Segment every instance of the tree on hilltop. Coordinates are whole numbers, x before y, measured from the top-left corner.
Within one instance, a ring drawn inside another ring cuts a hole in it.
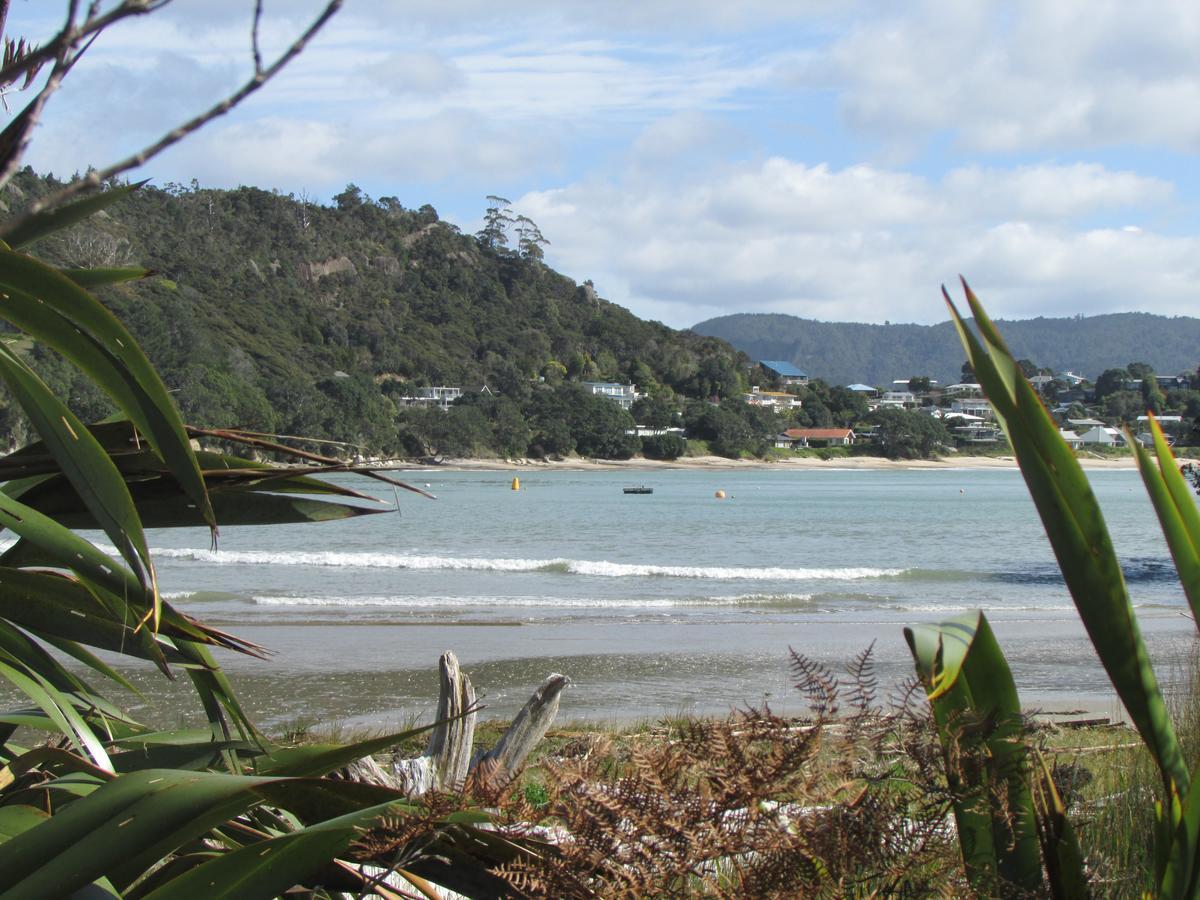
[[[508,228],[516,221],[510,212],[511,200],[495,195],[488,195],[486,199],[490,204],[485,211],[484,226],[476,235],[481,245],[492,250],[499,250],[508,247]]]

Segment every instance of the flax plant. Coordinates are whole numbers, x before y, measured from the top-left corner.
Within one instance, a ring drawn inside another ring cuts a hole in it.
[[[973,292],[962,282],[974,323],[974,331],[946,294],[947,303],[970,362],[1010,442],[1078,612],[1106,672],[1155,766],[1158,786],[1154,817],[1154,863],[1147,894],[1164,898],[1195,897],[1200,890],[1200,789],[1192,790],[1193,779],[1142,637],[1118,560],[1097,501],[1080,466]],[[960,786],[956,808],[962,856],[969,879],[983,893],[1041,889],[1044,882],[1056,897],[1086,896],[1089,892],[1078,844],[1046,765],[1028,745],[1019,725],[1019,705],[1009,669],[981,611],[937,626],[910,627],[905,632],[942,736],[949,779]],[[1194,615],[1200,607],[1200,513],[1157,422],[1152,419],[1153,455],[1126,433]],[[952,750],[963,745],[973,765],[961,765]]]

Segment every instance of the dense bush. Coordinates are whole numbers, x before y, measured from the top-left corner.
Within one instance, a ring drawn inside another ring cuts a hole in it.
[[[646,458],[658,460],[673,460],[681,456],[686,452],[687,444],[686,440],[676,434],[669,433],[665,434],[647,436],[642,439],[642,453]]]

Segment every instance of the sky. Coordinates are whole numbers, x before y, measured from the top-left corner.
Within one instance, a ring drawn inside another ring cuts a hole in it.
[[[1072,316],[1128,311],[1200,315],[1200,3],[1116,0],[871,2],[808,0],[667,0],[512,3],[453,0],[346,0],[346,5],[300,58],[242,106],[129,176],[208,187],[256,186],[327,202],[352,182],[373,198],[393,196],[412,209],[429,203],[466,233],[479,230],[488,194],[501,195],[542,229],[547,264],[643,317],[682,327],[732,312],[775,312],[828,321],[933,323],[947,318],[939,287],[965,275],[994,317]],[[125,156],[236,87],[251,73],[251,0],[175,0],[169,7],[103,33],[49,105],[25,161],[60,178]],[[263,54],[285,47],[321,5],[311,0],[264,0]],[[54,33],[65,2],[13,0],[7,33],[37,40]]]

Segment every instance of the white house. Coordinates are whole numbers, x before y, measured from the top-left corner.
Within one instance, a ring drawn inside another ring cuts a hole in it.
[[[405,406],[413,406],[436,407],[444,411],[448,410],[451,404],[461,396],[463,392],[462,387],[440,386],[431,386],[429,387],[417,387],[413,395],[397,399],[399,404]]]
[[[985,398],[960,398],[952,401],[950,407],[952,412],[975,416],[985,419],[991,419],[995,417],[991,405]]]
[[[896,407],[910,409],[916,407],[916,397],[911,391],[903,390],[891,390],[883,393],[879,401],[879,406],[886,407]]]
[[[1121,432],[1115,428],[1104,426],[1096,426],[1079,436],[1080,443],[1112,447],[1123,444]]]
[[[982,390],[980,385],[976,383],[964,382],[945,386],[942,391],[943,396],[951,397],[960,396],[977,397],[982,395]]]
[[[771,409],[778,414],[788,410],[801,409],[802,401],[792,393],[776,391],[763,391],[757,386],[753,386],[751,392],[743,395],[743,399],[747,404]]]
[[[634,385],[628,384],[601,382],[583,382],[582,386],[589,390],[593,395],[604,397],[615,402],[624,409],[629,410],[639,396]]]
[[[451,405],[466,392],[475,392],[493,395],[493,391],[487,385],[465,388],[454,386],[439,386],[417,387],[412,395],[396,399],[397,405],[408,407],[414,406],[435,407],[443,411],[448,411]]]
[[[1064,429],[1060,429],[1058,433],[1065,443],[1073,450],[1078,449],[1081,445],[1082,441],[1079,435],[1073,431]]]

